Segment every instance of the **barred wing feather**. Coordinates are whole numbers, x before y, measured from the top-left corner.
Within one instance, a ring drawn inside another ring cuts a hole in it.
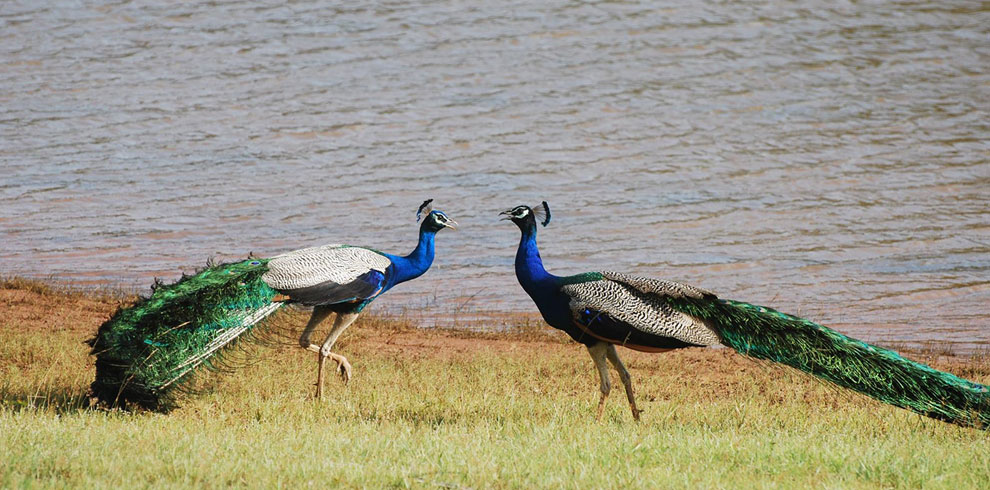
[[[690,346],[716,345],[720,343],[719,336],[702,320],[673,308],[667,298],[715,299],[714,294],[698,288],[673,282],[633,276],[606,271],[601,273],[601,279],[564,285],[561,290],[571,298],[569,304],[576,325],[592,336],[612,343],[621,344],[633,349],[651,351]]]
[[[274,257],[268,262],[268,270],[262,278],[272,288],[305,305],[312,306],[363,300],[372,297],[380,291],[386,282],[392,262],[386,256],[370,249],[340,245],[326,245],[298,250]]]

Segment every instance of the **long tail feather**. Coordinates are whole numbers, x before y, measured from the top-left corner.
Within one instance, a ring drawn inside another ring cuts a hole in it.
[[[217,364],[219,356],[283,305],[272,300],[277,293],[261,281],[261,276],[267,269],[265,260],[250,259],[245,261],[211,266],[194,275],[185,277],[173,284],[156,286],[151,296],[118,311],[100,327],[95,338],[91,340],[92,354],[96,356],[96,378],[91,387],[91,393],[103,403],[122,406],[132,403],[153,410],[167,410],[174,407],[177,389],[198,368]]]
[[[990,428],[990,393],[988,387],[907,359],[894,352],[848,337],[821,325],[765,307],[728,300],[719,300],[715,302],[686,301],[677,306],[686,312],[702,318],[719,334],[723,344],[745,355],[778,362],[824,379],[837,385],[854,390],[886,403],[931,417],[960,425],[985,429]]]

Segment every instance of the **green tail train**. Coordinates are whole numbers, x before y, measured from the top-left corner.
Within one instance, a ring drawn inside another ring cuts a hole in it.
[[[770,308],[729,300],[706,301],[681,298],[671,303],[677,309],[705,320],[719,334],[723,344],[745,355],[785,364],[833,383],[859,392],[883,402],[934,418],[964,426],[990,429],[990,393],[988,387],[904,358],[894,352],[851,338],[811,321],[779,312]]]
[[[273,302],[276,292],[260,279],[267,268],[265,259],[249,259],[244,261],[210,266],[194,275],[187,276],[172,284],[158,284],[150,296],[129,307],[120,309],[100,327],[96,336],[88,342],[96,359],[96,378],[91,387],[91,395],[110,406],[125,406],[135,404],[148,409],[166,411],[173,407],[178,389],[199,366],[215,366],[220,358],[219,354],[257,326],[259,322],[282,306],[282,302]]]

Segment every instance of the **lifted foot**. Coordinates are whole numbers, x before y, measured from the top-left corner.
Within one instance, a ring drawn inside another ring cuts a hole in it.
[[[318,357],[318,379],[316,385],[317,388],[316,393],[316,399],[322,399],[324,377],[324,368],[327,357],[331,359],[338,364],[338,371],[345,385],[349,382],[352,376],[352,368],[346,357],[332,352],[325,355],[321,352],[321,347],[311,343],[308,349],[317,353]]]
[[[350,364],[347,359],[343,356],[335,353],[331,353],[327,356],[338,363],[338,371],[345,385],[349,382],[352,376],[352,368]]]

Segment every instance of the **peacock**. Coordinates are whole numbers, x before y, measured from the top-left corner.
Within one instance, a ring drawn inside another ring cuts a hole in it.
[[[520,227],[521,238],[515,259],[515,270],[518,281],[535,303],[546,322],[587,347],[600,378],[600,396],[597,413],[599,419],[611,389],[607,361],[614,366],[623,384],[634,419],[639,420],[641,411],[637,408],[630,374],[618,356],[615,346],[623,346],[637,351],[660,352],[686,347],[725,345],[744,355],[784,364],[889,404],[955,424],[985,429],[990,428],[990,394],[987,387],[907,359],[894,352],[846,336],[814,322],[762,306],[720,298],[710,291],[684,284],[605,271],[559,277],[546,272],[536,242],[537,222],[545,226],[550,222],[550,209],[545,201],[534,207],[521,205],[500,213]]]
[[[314,308],[298,342],[303,348],[318,353],[316,399],[322,398],[326,358],[333,359],[345,383],[351,379],[352,367],[345,357],[331,351],[335,341],[373,300],[398,284],[419,277],[429,269],[434,259],[436,233],[445,228],[456,229],[457,223],[440,210],[433,210],[431,198],[417,209],[417,222],[426,214],[419,229],[418,244],[408,256],[398,256],[363,247],[334,244],[301,249],[265,259],[251,258],[236,262],[208,266],[202,271],[171,284],[156,284],[151,295],[128,307],[119,309],[103,324],[89,344],[96,359],[96,377],[91,386],[93,401],[112,406],[137,405],[147,409],[166,411],[175,407],[180,386],[201,366],[219,366],[223,353],[245,337],[255,337],[272,324],[265,319],[285,305],[291,303]],[[317,326],[336,312],[336,317],[328,334],[321,344],[311,343],[310,338]]]

